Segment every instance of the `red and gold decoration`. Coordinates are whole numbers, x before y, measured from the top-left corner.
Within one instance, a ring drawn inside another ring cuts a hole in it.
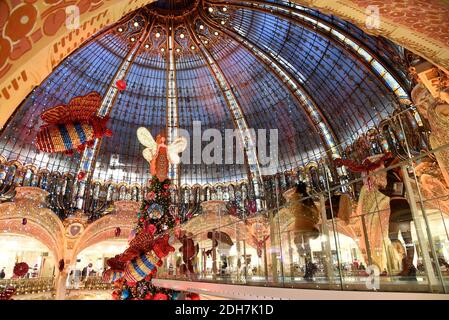
[[[92,92],[86,95],[74,98],[66,105],[60,105],[49,109],[42,113],[41,118],[46,124],[41,127],[36,140],[36,146],[39,150],[50,153],[65,153],[71,156],[75,151],[82,152],[88,146],[92,146],[96,138],[101,138],[104,136],[112,136],[112,132],[106,127],[108,121],[108,117],[102,118],[97,116],[97,112],[101,105],[102,99],[98,92]],[[78,175],[78,180],[84,179]]]
[[[126,89],[126,82],[123,80],[121,79],[116,81],[116,87],[117,85],[118,90],[123,91]]]

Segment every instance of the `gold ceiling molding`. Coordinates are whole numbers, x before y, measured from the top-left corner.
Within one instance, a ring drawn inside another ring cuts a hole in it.
[[[378,0],[292,0],[298,4],[318,9],[324,13],[334,15],[344,20],[351,22],[367,33],[376,36],[380,35],[427,59],[438,66],[449,70],[449,4],[441,0],[414,1],[402,0],[392,0],[388,1]],[[370,12],[368,6],[373,6],[369,8],[378,8],[380,20],[378,28],[368,28],[367,23]]]
[[[81,44],[106,26],[113,24],[126,14],[155,0],[94,0],[86,1],[52,0],[23,2],[14,0],[0,1],[0,130],[16,108],[35,86],[39,85],[53,70],[60,62],[78,48]],[[79,28],[70,29],[70,5],[76,5],[79,9]]]

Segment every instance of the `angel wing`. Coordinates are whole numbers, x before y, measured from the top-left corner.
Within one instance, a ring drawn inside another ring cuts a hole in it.
[[[167,152],[169,160],[170,163],[175,164],[179,164],[180,162],[180,158],[178,154],[182,152],[186,149],[187,145],[187,139],[184,137],[177,137],[174,141],[174,142],[170,144],[167,148]]]
[[[148,129],[147,129],[143,127],[139,127],[137,131],[137,136],[140,143],[147,147],[143,152],[143,156],[148,162],[152,162],[151,161],[156,154],[157,150],[157,144]]]
[[[137,129],[137,137],[140,143],[149,148],[157,148],[157,144],[153,137],[152,136],[149,130],[144,127],[141,127]]]

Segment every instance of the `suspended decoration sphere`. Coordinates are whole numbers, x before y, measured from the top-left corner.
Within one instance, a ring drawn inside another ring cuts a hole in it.
[[[23,218],[22,221],[22,225],[26,225],[27,223],[27,218]]]
[[[77,177],[79,181],[83,180],[85,178],[86,174],[84,171],[82,171],[78,173]]]
[[[118,90],[122,91],[126,89],[126,83],[125,81],[120,79],[121,80],[117,80],[116,83],[116,85],[118,89]]]
[[[121,232],[121,228],[119,227],[118,226],[115,230],[115,236],[118,237],[120,236]]]

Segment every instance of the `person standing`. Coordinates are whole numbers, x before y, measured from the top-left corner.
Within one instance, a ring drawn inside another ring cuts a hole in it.
[[[0,272],[0,279],[4,279],[6,275],[4,269],[6,268],[2,268],[2,270]]]

